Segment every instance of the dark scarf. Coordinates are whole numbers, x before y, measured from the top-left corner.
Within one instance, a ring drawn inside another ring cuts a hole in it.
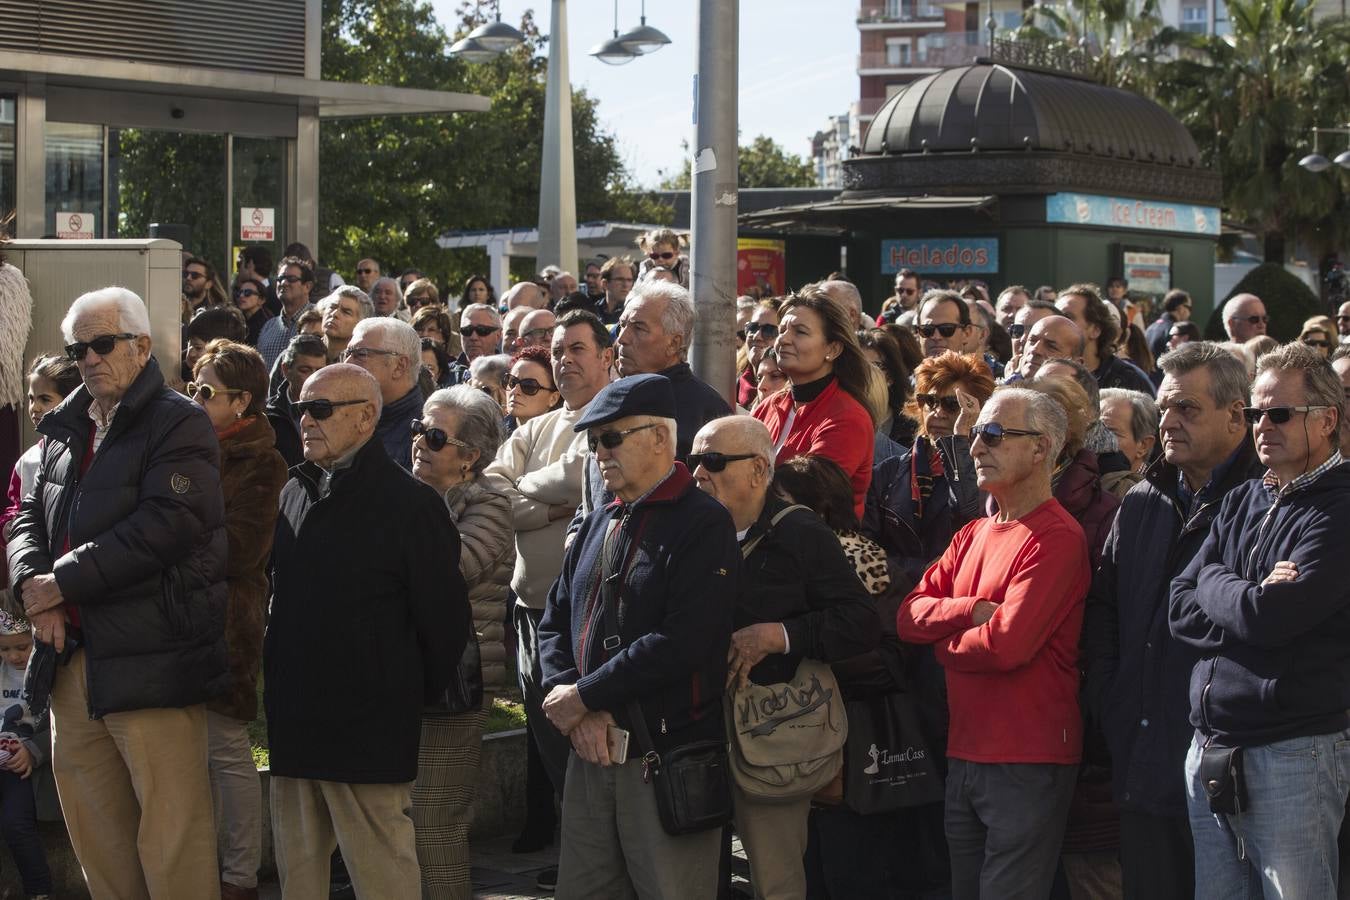
[[[794,403],[808,403],[818,398],[833,381],[835,376],[832,372],[817,380],[799,385],[793,384],[791,388]]]

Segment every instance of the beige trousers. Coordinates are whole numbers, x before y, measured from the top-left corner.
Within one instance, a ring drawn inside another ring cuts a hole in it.
[[[85,651],[77,650],[67,666],[58,667],[51,696],[54,776],[71,841],[93,900],[178,900],[189,897],[219,900],[219,885],[211,798],[207,768],[207,733],[205,705],[111,713],[100,719],[89,719]]]
[[[331,856],[334,847],[339,845],[358,900],[413,899],[420,897],[420,882],[413,823],[410,814],[412,784],[353,784],[272,776],[270,796],[275,854],[284,900],[328,900]]]
[[[733,806],[736,833],[740,836],[749,863],[754,894],[757,900],[806,900],[806,883],[803,859],[807,843],[807,825],[811,795],[782,802],[767,801],[747,795],[733,782]]]

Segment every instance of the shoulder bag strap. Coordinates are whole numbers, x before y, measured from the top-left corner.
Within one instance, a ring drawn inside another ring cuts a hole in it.
[[[810,511],[809,507],[799,504],[793,504],[782,509],[771,518],[768,528],[762,533],[749,542],[742,546],[743,559],[748,559],[761,540],[773,530],[785,516],[796,510],[805,510]]]

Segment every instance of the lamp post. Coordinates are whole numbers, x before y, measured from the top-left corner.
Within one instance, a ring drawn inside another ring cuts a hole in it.
[[[1306,156],[1299,161],[1299,166],[1312,173],[1321,173],[1330,169],[1333,164],[1350,171],[1350,149],[1342,152],[1332,160],[1321,154],[1318,147],[1318,138],[1321,133],[1350,135],[1350,122],[1346,126],[1327,128],[1315,127],[1311,129],[1314,137],[1313,153]]]
[[[577,255],[572,113],[567,37],[566,0],[551,0],[540,188],[537,261],[540,265],[555,264],[567,271],[576,272],[579,265]],[[518,30],[502,22],[498,0],[495,21],[481,25],[451,47],[450,54],[470,62],[484,62],[523,43],[524,37]],[[614,35],[592,50],[591,54],[607,64],[620,65],[670,42],[660,31],[646,25],[644,6],[641,26],[620,37],[618,30],[618,4],[615,0]]]

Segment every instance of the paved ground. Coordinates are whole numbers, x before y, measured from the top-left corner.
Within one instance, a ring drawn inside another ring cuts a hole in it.
[[[476,842],[472,846],[472,878],[475,900],[520,900],[553,897],[553,892],[540,890],[536,886],[536,877],[540,871],[557,863],[557,847],[530,854],[513,854],[510,849],[513,838],[508,837]],[[748,887],[747,864],[737,838],[733,843],[733,886]],[[260,900],[280,900],[281,894],[278,885],[274,883],[260,885]]]

